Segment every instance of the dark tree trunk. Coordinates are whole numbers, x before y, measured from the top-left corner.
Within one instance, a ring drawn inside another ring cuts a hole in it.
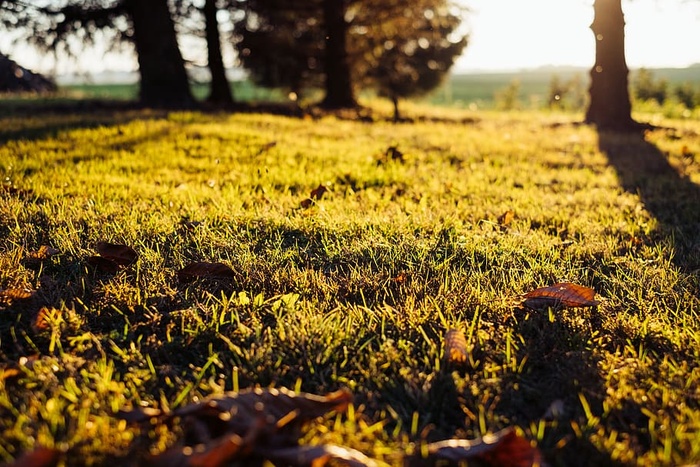
[[[594,19],[591,27],[596,39],[596,61],[594,66],[591,70],[590,102],[586,114],[586,122],[593,124],[600,128],[617,129],[625,129],[632,128],[636,125],[631,116],[631,105],[628,87],[628,69],[626,63],[624,47],[624,17],[621,5],[621,0],[594,0]]]
[[[393,95],[392,94],[391,99],[393,106],[394,111],[393,118],[394,123],[400,122],[401,118],[399,108],[399,99],[397,95]]]
[[[353,91],[346,42],[348,25],[345,19],[346,5],[346,0],[323,0],[323,9],[324,31],[326,35],[324,64],[325,78],[325,95],[322,105],[328,109],[351,108],[358,106]]]
[[[140,89],[139,96],[142,104],[153,107],[166,108],[190,107],[195,103],[191,93],[182,55],[178,47],[174,25],[166,0],[126,0],[125,5],[133,24],[133,40],[138,57],[140,77]]]
[[[211,75],[210,93],[206,101],[219,105],[231,105],[234,101],[230,86],[225,71],[221,50],[221,40],[218,27],[217,14],[218,9],[216,4],[218,0],[206,0],[203,10],[206,24],[205,28],[208,56],[208,65]]]

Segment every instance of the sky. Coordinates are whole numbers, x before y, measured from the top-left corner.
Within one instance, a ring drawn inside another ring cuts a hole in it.
[[[513,70],[546,66],[575,66],[590,67],[594,62],[595,42],[590,27],[593,17],[592,0],[459,0],[471,9],[464,21],[471,32],[469,44],[455,65],[454,71],[467,72]],[[626,57],[629,68],[683,67],[700,62],[700,0],[622,0],[626,23]],[[85,52],[84,60],[78,63],[81,72],[124,71],[135,69],[136,63],[133,57],[122,54],[104,54],[103,49]],[[46,73],[61,74],[76,65],[62,60],[56,68],[51,58],[41,58],[26,50],[14,49],[7,44],[7,34],[0,34],[0,51],[7,53],[25,67]]]
[[[593,17],[592,0],[462,0],[471,10],[466,21],[471,31],[470,42],[455,66],[456,71],[473,71],[484,69],[517,69],[553,65],[570,65],[590,67],[594,63],[595,43],[590,27]],[[700,1],[690,0],[622,0],[626,23],[625,34],[627,63],[630,68],[681,67],[700,62]]]

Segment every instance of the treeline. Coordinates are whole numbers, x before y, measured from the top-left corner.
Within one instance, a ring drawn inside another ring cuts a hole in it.
[[[238,64],[249,72],[250,77],[257,85],[286,90],[291,97],[300,98],[320,89],[324,92],[320,104],[328,108],[356,107],[358,91],[371,89],[394,103],[395,118],[399,118],[398,103],[400,99],[422,95],[439,86],[468,42],[462,26],[465,10],[449,0],[262,0],[75,0],[25,2],[21,0],[0,0],[0,23],[24,40],[47,52],[64,51],[78,56],[86,44],[94,44],[98,39],[111,41],[115,47],[132,43],[138,59],[140,78],[139,99],[148,106],[188,106],[194,102],[185,70],[185,61],[179,44],[186,38],[198,40],[188,42],[206,46],[195,53],[197,61],[206,65],[211,73],[211,91],[207,99],[212,104],[231,105],[235,100],[225,74],[222,45],[228,42],[235,48]]]

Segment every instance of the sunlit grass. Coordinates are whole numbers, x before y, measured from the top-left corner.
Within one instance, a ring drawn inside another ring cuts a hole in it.
[[[362,122],[327,116],[303,119],[258,114],[138,113],[53,116],[1,120],[0,175],[6,188],[0,194],[0,288],[38,290],[31,301],[0,302],[0,340],[4,370],[22,368],[18,376],[0,378],[0,459],[8,460],[38,444],[68,448],[67,463],[99,462],[126,454],[136,433],[112,416],[118,408],[143,404],[173,408],[205,395],[254,385],[287,387],[321,393],[348,386],[356,396],[353,413],[311,428],[306,441],[344,443],[393,464],[406,443],[452,436],[474,437],[512,424],[536,443],[554,465],[601,465],[615,462],[670,466],[700,461],[698,278],[693,255],[678,259],[672,231],[694,220],[682,213],[674,226],[658,219],[637,193],[625,189],[592,128],[574,124],[577,116],[546,113],[468,113],[405,106],[414,123]],[[654,130],[646,136],[691,183],[700,183],[700,124],[664,121],[669,130]],[[596,288],[603,303],[595,309],[534,312],[515,307],[520,294],[562,280]],[[113,277],[91,270],[85,263],[99,240],[129,245],[139,252],[138,262]],[[452,327],[463,328],[473,349],[468,369],[452,372],[442,367],[443,332]],[[233,268],[235,280],[178,284],[176,271],[191,261],[222,261]],[[47,305],[62,311],[43,330],[31,325],[38,307]],[[26,258],[45,244],[61,253],[37,264]],[[300,205],[320,183],[331,190],[306,209]],[[156,432],[153,450],[162,449],[170,440]],[[497,218],[510,209],[516,216],[504,227]],[[390,145],[402,152],[403,161],[385,156]],[[552,417],[551,404],[563,409]]]

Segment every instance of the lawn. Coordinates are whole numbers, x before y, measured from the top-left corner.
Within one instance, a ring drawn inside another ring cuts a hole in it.
[[[641,134],[600,134],[571,114],[459,112],[406,107],[414,122],[391,124],[378,109],[372,123],[346,115],[316,115],[303,118],[258,114],[95,110],[91,113],[19,115],[0,117],[0,459],[8,462],[41,446],[59,450],[61,465],[128,464],[182,443],[183,423],[134,425],[117,414],[121,409],[177,410],[206,397],[249,388],[281,388],[321,395],[342,389],[353,394],[352,405],[304,423],[298,437],[304,445],[335,444],[354,449],[384,465],[403,465],[429,442],[450,438],[473,439],[511,427],[552,465],[680,465],[700,461],[700,121],[652,120],[656,127]],[[597,307],[524,307],[521,295],[563,281],[595,289]],[[139,256],[128,265],[110,264],[102,241],[131,248]],[[451,361],[444,349],[448,329],[464,334],[463,361]],[[224,273],[183,274],[182,269],[195,262],[223,263]]]

